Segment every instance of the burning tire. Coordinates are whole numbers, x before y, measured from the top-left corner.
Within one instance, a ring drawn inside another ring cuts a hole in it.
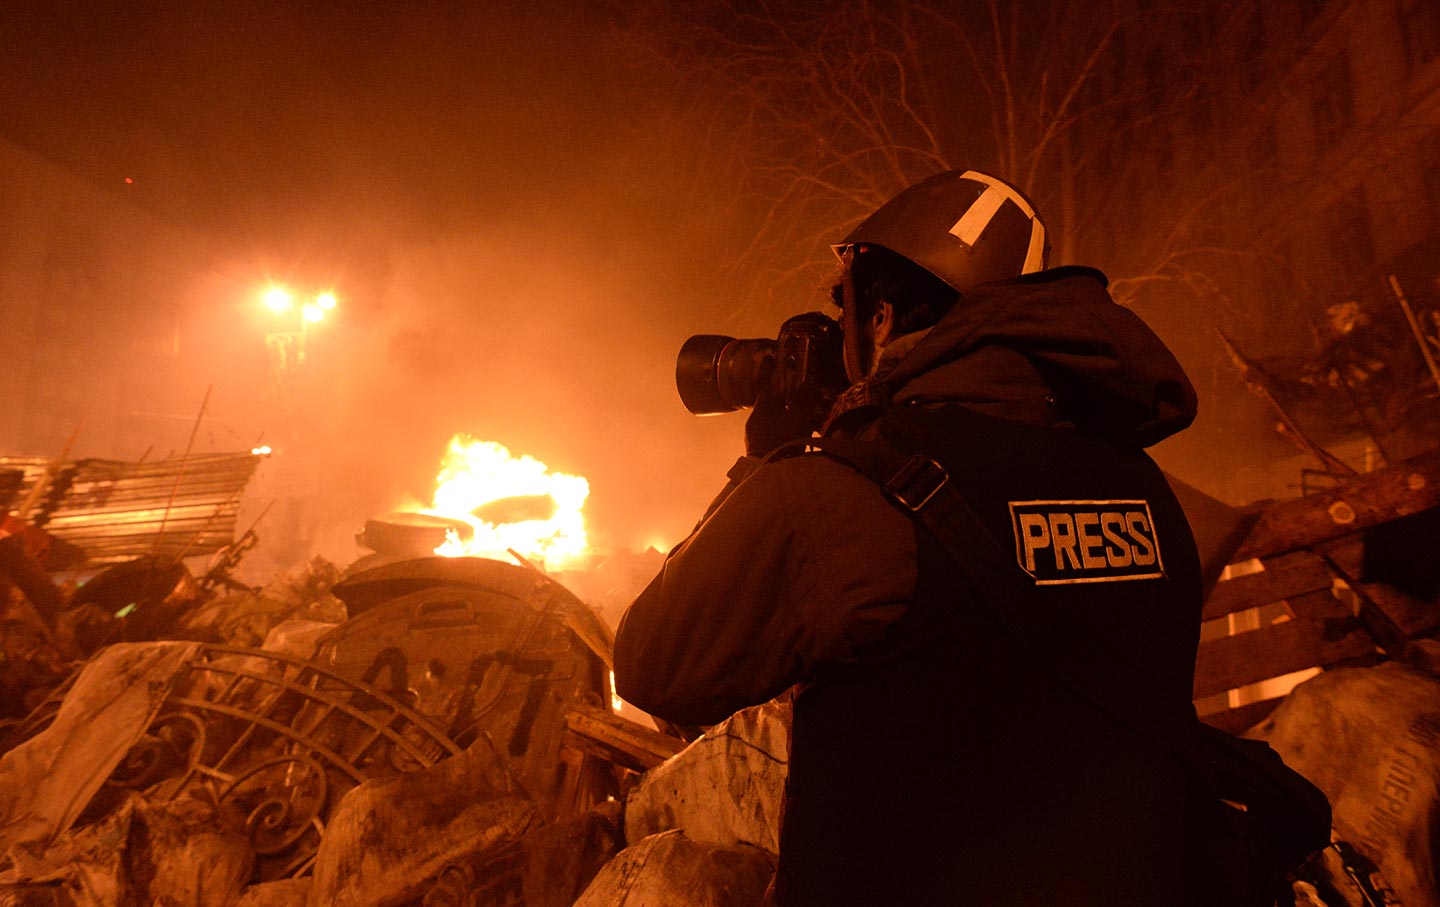
[[[473,536],[473,527],[462,520],[425,514],[404,512],[393,512],[368,519],[362,532],[357,535],[357,543],[381,554],[411,557],[429,556],[447,540],[447,533],[453,533],[465,542]]]

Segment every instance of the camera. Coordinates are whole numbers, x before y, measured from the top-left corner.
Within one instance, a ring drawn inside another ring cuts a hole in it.
[[[834,320],[816,311],[790,317],[782,326],[777,339],[741,339],[720,335],[695,335],[682,345],[676,364],[676,385],[682,401],[690,412],[699,415],[721,413],[753,407],[767,381],[771,395],[782,403],[787,412],[813,414],[817,422],[827,413],[835,398],[849,386],[843,359],[842,327]]]

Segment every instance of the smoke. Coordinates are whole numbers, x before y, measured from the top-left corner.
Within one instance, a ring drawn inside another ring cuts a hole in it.
[[[739,424],[714,426],[685,414],[673,390],[673,360],[683,335],[703,328],[663,303],[672,296],[640,247],[591,238],[544,223],[510,221],[394,251],[390,281],[372,308],[365,328],[347,332],[324,367],[323,400],[306,430],[323,425],[320,437],[302,438],[342,481],[327,494],[338,520],[391,509],[404,499],[427,500],[441,456],[451,435],[462,432],[534,456],[555,470],[587,476],[593,489],[587,509],[593,539],[603,547],[625,550],[678,539],[720,482],[738,441]]]
[[[772,200],[744,197],[725,184],[697,188],[692,155],[703,110],[665,111],[664,72],[638,69],[611,33],[611,9],[546,0],[522,5],[250,3],[241,11],[220,4],[22,3],[8,5],[0,57],[1,188],[0,314],[28,340],[11,348],[80,350],[62,369],[15,363],[33,398],[25,417],[0,426],[7,452],[55,454],[80,415],[88,422],[78,454],[128,459],[183,450],[202,397],[211,392],[196,449],[239,450],[263,440],[277,451],[258,476],[248,514],[281,499],[260,530],[290,563],[318,552],[342,561],[357,554],[351,537],[368,516],[429,497],[447,439],[462,431],[591,480],[590,537],[600,549],[633,550],[676,542],[702,511],[740,447],[742,416],[695,419],[680,406],[673,384],[674,355],[690,333],[772,335],[783,317],[821,305],[821,294],[763,297],[753,276],[723,270]],[[270,282],[339,294],[339,309],[305,332],[305,363],[277,367],[275,338],[300,327],[258,307],[257,293]],[[1213,463],[1217,446],[1238,460],[1273,456],[1245,445],[1259,427],[1223,445],[1180,437],[1159,452],[1179,465]],[[64,338],[48,310],[84,327]],[[1196,332],[1179,323],[1166,336]]]
[[[715,217],[678,196],[683,156],[664,126],[633,115],[652,75],[630,69],[610,45],[607,10],[553,2],[511,7],[408,4],[323,8],[275,1],[235,10],[204,4],[86,4],[84,10],[37,3],[8,8],[0,75],[11,88],[0,110],[0,134],[76,190],[109,206],[96,224],[85,224],[83,199],[61,216],[45,210],[38,190],[23,218],[27,243],[43,249],[49,232],[86,231],[94,247],[78,254],[117,264],[98,269],[93,296],[111,299],[111,315],[94,331],[121,352],[82,376],[49,375],[76,399],[103,398],[109,417],[91,422],[79,454],[131,458],[182,451],[203,396],[211,394],[195,449],[237,450],[263,440],[277,451],[257,476],[247,516],[280,499],[259,530],[292,563],[317,551],[345,561],[364,518],[410,500],[427,500],[447,439],[462,431],[591,480],[590,533],[598,547],[622,550],[676,542],[701,511],[739,450],[740,418],[694,419],[680,405],[673,386],[673,358],[686,335],[735,328],[735,300],[716,283]],[[334,288],[341,305],[324,322],[305,327],[305,362],[276,363],[276,338],[300,327],[258,307],[257,292],[274,281],[307,293]],[[54,453],[53,431],[21,426],[6,439],[22,452]],[[43,274],[25,299],[6,294],[5,307],[57,299]],[[754,329],[772,332],[787,310],[755,318]]]

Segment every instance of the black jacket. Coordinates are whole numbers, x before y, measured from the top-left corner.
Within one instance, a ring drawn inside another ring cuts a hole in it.
[[[1086,273],[1054,273],[974,290],[938,326],[887,348],[876,381],[884,407],[839,419],[853,433],[881,432],[903,449],[929,454],[946,466],[997,541],[978,545],[963,574],[929,536],[867,480],[827,456],[810,455],[765,464],[743,481],[669,557],[661,574],[630,608],[616,637],[616,673],[620,695],[660,716],[683,723],[710,723],[799,683],[776,895],[780,904],[1170,905],[1176,897],[1184,797],[1183,773],[1170,757],[1071,694],[1034,660],[1036,654],[1117,703],[1188,708],[1200,606],[1198,567],[1190,534],[1162,476],[1139,448],[1189,423],[1195,400],[1182,371],[1155,336]],[[992,619],[993,607],[1011,608],[1030,641],[1022,647]]]

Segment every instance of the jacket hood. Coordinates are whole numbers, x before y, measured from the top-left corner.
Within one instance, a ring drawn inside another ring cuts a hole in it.
[[[872,383],[882,396],[897,402],[988,404],[1000,416],[1009,404],[1025,419],[1024,408],[1044,400],[1057,418],[1124,444],[1147,447],[1187,427],[1196,416],[1197,398],[1188,377],[1167,346],[1136,314],[1112,301],[1104,275],[1091,268],[1063,267],[972,288],[931,330],[900,339],[886,351]]]

